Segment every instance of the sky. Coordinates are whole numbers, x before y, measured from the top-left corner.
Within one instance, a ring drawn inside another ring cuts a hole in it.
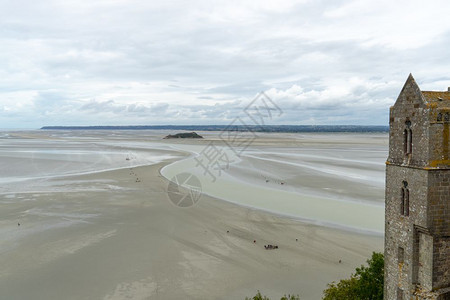
[[[412,73],[422,90],[446,90],[450,83],[450,5],[450,1],[320,0],[235,1],[69,0],[0,0],[0,128],[37,128],[48,125],[98,125],[227,124],[244,115],[244,108],[263,91],[282,112],[266,119],[266,124],[331,125],[387,125],[389,106],[393,105],[408,75]]]

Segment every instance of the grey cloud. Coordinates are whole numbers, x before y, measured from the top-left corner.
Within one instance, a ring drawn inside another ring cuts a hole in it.
[[[228,1],[209,2],[197,1],[190,2],[178,1],[163,2],[128,0],[83,2],[46,0],[38,1],[17,0],[0,3],[0,99],[6,103],[18,102],[23,116],[29,112],[39,116],[36,127],[51,122],[102,122],[100,115],[118,117],[107,122],[146,122],[225,123],[239,113],[239,106],[260,91],[274,92],[274,97],[285,109],[285,115],[275,122],[315,122],[322,123],[345,122],[367,124],[386,124],[389,103],[396,97],[410,71],[424,89],[445,89],[450,85],[448,51],[450,39],[450,21],[440,15],[449,8],[447,2],[431,1],[424,8],[415,2],[408,2],[408,15],[399,10],[403,2],[384,1],[382,6],[378,1],[367,1],[339,0],[259,2],[244,1],[238,6]],[[0,127],[18,126],[24,118],[0,120]],[[297,92],[292,86],[300,86],[302,90]],[[339,85],[345,89],[345,93],[339,93]],[[375,112],[363,117],[369,111]]]
[[[159,103],[151,105],[151,106],[150,110],[154,113],[158,113],[167,111],[168,107],[169,109],[169,104],[167,103]]]
[[[118,103],[113,100],[102,101],[92,100],[82,106],[77,110],[92,114],[104,114],[109,113],[119,115],[123,114],[136,115],[150,115],[160,113],[164,113],[169,108],[169,104],[165,103],[158,103],[149,105],[145,105],[140,103],[122,104]]]
[[[37,96],[33,99],[34,106],[37,111],[51,109],[60,106],[64,104],[69,100],[67,95],[58,91],[51,91],[53,90],[45,91],[46,90],[38,92]]]

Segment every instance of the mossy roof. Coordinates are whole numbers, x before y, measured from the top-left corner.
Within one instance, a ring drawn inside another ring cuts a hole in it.
[[[450,105],[450,92],[448,91],[422,91],[422,94],[424,98],[427,103],[432,103],[438,107],[444,108],[445,107],[449,107]]]

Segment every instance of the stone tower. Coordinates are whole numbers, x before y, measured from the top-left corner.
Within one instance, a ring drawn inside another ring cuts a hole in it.
[[[385,275],[384,300],[411,299],[423,299],[450,300],[450,159],[449,155],[450,141],[450,91],[421,91],[413,77],[410,74],[390,113],[389,155],[386,165],[385,259]]]

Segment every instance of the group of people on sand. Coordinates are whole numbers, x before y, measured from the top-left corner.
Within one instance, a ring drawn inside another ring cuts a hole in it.
[[[267,177],[262,174],[261,175],[265,180],[266,183],[268,183],[272,180],[276,183],[282,185],[286,184],[285,183],[285,182],[279,179],[274,179]]]
[[[137,177],[137,175],[133,170],[133,168],[130,168],[130,175],[134,175],[136,178],[136,182],[141,182],[140,178]]]
[[[267,250],[278,249],[278,245],[274,245],[268,244],[269,245],[264,245],[264,248]],[[227,234],[231,232],[229,230],[225,231],[227,232]],[[253,243],[256,244],[256,240],[253,240]],[[298,239],[295,240],[298,241]]]
[[[274,245],[268,244],[270,245],[264,245],[265,249],[268,250],[274,249],[278,249],[278,245]]]

